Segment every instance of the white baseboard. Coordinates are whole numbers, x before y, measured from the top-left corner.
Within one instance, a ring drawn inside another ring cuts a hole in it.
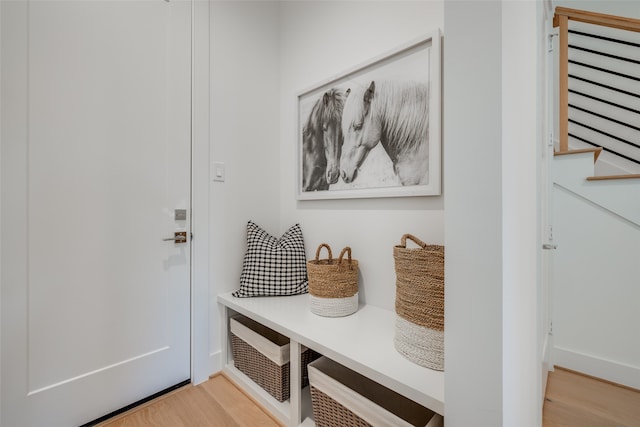
[[[612,382],[630,387],[640,390],[640,367],[628,365],[608,360],[558,347],[553,347],[553,361],[554,365],[576,371]]]
[[[549,371],[553,370],[553,365],[550,358],[551,356],[550,351],[551,345],[550,340],[550,335],[545,334],[544,340],[542,348],[541,362],[542,366],[541,371],[542,378],[541,379],[541,390],[542,392],[540,406],[542,408],[546,394],[546,390],[548,375]]]
[[[210,375],[221,371],[222,369],[222,355],[221,351],[216,351],[218,352],[210,353],[209,357]]]

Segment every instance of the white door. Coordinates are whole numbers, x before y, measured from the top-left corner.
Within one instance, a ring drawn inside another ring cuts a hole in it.
[[[140,0],[46,1],[0,1],[2,41],[2,184],[1,242],[2,390],[1,427],[50,426],[77,426],[190,378],[190,242],[162,241],[177,232],[190,230],[190,173],[191,1]],[[176,209],[187,210],[186,220],[173,216]]]

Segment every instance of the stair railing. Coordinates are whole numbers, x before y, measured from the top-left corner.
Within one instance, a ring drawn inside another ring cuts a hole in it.
[[[569,151],[569,123],[575,121],[569,118],[569,70],[569,20],[635,32],[640,33],[640,20],[636,19],[573,9],[561,7],[556,7],[552,26],[559,27],[559,153],[565,153]],[[630,141],[623,139],[581,123],[576,123],[586,128],[634,147],[640,149],[640,146]],[[632,124],[624,123],[612,118],[603,116],[576,106],[572,106],[573,108],[633,129],[640,130]],[[640,164],[637,159],[630,158],[605,147],[603,149]],[[589,83],[621,92],[625,92],[612,87],[590,81]],[[608,104],[612,103],[580,93],[578,94]],[[591,66],[591,68],[617,75],[618,73]],[[577,136],[570,135],[592,145],[600,146]],[[640,64],[640,61],[617,57],[616,59],[626,60]],[[597,54],[611,57],[615,56],[606,53],[592,52]],[[640,80],[636,77],[621,75],[625,77]],[[583,35],[594,37],[588,34],[571,31]],[[571,76],[577,80],[586,80],[579,77]],[[619,105],[613,104],[617,108],[627,108]],[[571,46],[574,48],[589,51],[587,49]],[[639,98],[640,94],[629,94]],[[611,39],[607,40],[620,43],[621,42]],[[607,39],[605,36],[596,38]],[[639,115],[640,111],[633,111]]]

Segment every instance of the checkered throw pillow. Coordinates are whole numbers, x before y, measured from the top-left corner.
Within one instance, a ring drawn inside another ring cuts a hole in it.
[[[231,295],[238,297],[269,296],[279,296],[300,294],[308,292],[308,287],[305,250],[302,232],[298,224],[293,226],[279,238],[273,237],[253,222],[249,221],[247,225],[247,249],[244,260],[242,273],[240,279],[240,289]]]

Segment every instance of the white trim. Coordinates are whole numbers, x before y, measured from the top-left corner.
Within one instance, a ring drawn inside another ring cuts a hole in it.
[[[552,335],[546,334],[543,340],[541,355],[542,364],[542,368],[541,393],[540,397],[542,406],[544,404],[544,400],[546,395],[547,382],[548,378],[548,373],[553,370],[553,365],[551,361]]]
[[[595,170],[594,175],[606,175],[629,174],[635,174],[640,173],[640,165],[603,150],[595,163]],[[575,149],[595,148],[591,145],[575,140],[569,140],[569,150]],[[556,136],[551,139],[555,147],[559,147],[559,140]]]
[[[553,361],[555,366],[562,367],[580,372],[589,375],[619,384],[637,389],[640,389],[640,367],[629,365],[587,354],[560,347],[553,347]]]
[[[209,87],[209,56],[210,26],[209,13],[210,1],[192,0],[192,173],[192,230],[194,237],[192,242],[191,287],[191,380],[194,385],[207,380],[212,371],[209,343],[209,279],[210,275],[209,266],[209,148],[209,114],[210,110]]]
[[[2,328],[0,328],[0,384],[2,384]],[[0,99],[2,99],[2,59],[2,55],[0,55]],[[2,234],[2,198],[0,198],[0,237]],[[0,320],[2,318],[2,284],[0,279]],[[0,242],[0,278],[2,277],[2,245]],[[2,387],[0,386],[0,414],[2,413],[3,402],[2,395]],[[1,147],[3,146],[2,141],[2,132],[0,132],[0,166],[2,163],[2,157],[1,153],[2,151]],[[0,101],[0,129],[2,126],[2,104]],[[0,29],[2,26],[1,24],[2,20],[2,8],[0,5]],[[0,30],[0,46],[2,46],[2,33]],[[2,179],[0,173],[0,188],[2,188]],[[2,426],[2,417],[0,416],[0,427]]]
[[[124,365],[137,360],[143,359],[154,354],[162,352],[170,349],[169,345],[161,348],[124,360],[100,368],[92,371],[90,371],[74,377],[34,390],[28,392],[26,396],[31,396],[73,382],[99,373],[111,369]]]
[[[222,363],[222,351],[218,350],[220,351],[213,352],[209,354],[209,359],[208,364],[209,368],[209,372],[214,373],[221,372],[223,368]]]

